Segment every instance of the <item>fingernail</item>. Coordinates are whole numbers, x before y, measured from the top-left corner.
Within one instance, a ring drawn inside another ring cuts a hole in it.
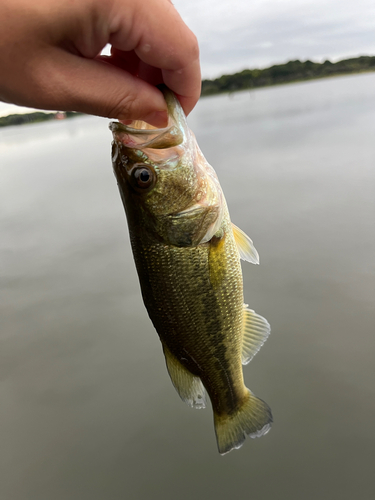
[[[166,111],[156,111],[158,112],[154,112],[150,113],[143,118],[143,122],[144,121],[158,128],[163,128],[167,126],[168,122],[168,115]]]

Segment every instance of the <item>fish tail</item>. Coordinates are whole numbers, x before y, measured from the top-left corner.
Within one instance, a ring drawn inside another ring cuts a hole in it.
[[[215,429],[219,453],[223,455],[227,453],[233,449],[237,449],[241,447],[245,440],[246,436],[253,438],[264,436],[270,430],[273,420],[270,407],[262,400],[258,398],[248,391],[248,394],[239,410],[234,415],[219,415],[214,412],[214,419]]]

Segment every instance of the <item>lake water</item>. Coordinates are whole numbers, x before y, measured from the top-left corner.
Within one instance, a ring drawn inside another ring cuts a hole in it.
[[[260,255],[261,266],[243,265],[246,302],[271,322],[272,335],[251,364],[244,369],[247,386],[271,405],[275,421],[270,433],[221,458],[216,449],[211,408],[199,412],[182,404],[169,379],[158,338],[142,303],[123,210],[110,162],[111,135],[105,119],[86,117],[0,130],[0,499],[31,500],[211,499],[246,498],[257,500],[373,499],[375,484],[375,378],[374,361],[375,337],[375,73],[268,88],[202,99],[188,120],[204,153],[218,173],[234,222],[252,237]]]

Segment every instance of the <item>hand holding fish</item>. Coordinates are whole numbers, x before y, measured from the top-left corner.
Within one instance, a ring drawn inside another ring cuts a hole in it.
[[[0,8],[0,100],[14,104],[38,108],[76,111],[123,120],[142,119],[156,126],[165,126],[167,122],[167,109],[162,93],[154,86],[163,82],[176,93],[186,114],[192,110],[200,95],[201,83],[198,45],[195,37],[183,21],[169,0],[74,0],[70,1],[40,0],[34,3],[27,0],[1,0]],[[107,43],[112,45],[112,56],[104,57],[99,55]]]

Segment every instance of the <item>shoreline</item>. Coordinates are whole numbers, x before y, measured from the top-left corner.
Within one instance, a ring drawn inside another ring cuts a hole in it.
[[[360,74],[375,73],[375,68],[372,70],[363,70],[355,72],[347,73],[337,73],[330,75],[317,76],[292,80],[287,80],[289,81],[271,83],[263,85],[251,87],[243,88],[235,90],[223,90],[212,93],[201,95],[200,99],[209,97],[213,97],[218,95],[229,94],[227,95],[243,92],[257,90],[264,88],[268,88],[278,86],[288,85],[298,83],[308,82],[317,80],[333,78],[340,77],[360,75]]]
[[[248,91],[280,85],[299,83],[307,81],[375,72],[375,56],[360,56],[356,58],[345,59],[332,64],[328,59],[322,63],[315,63],[308,60],[304,62],[296,60],[262,69],[246,69],[240,72],[221,76],[215,79],[202,79],[202,90],[200,98],[224,94],[232,94],[237,92]],[[66,119],[83,115],[83,113],[57,111],[48,113],[39,111],[29,113],[19,114],[11,114],[0,118],[0,127],[23,125],[58,119]]]
[[[335,76],[342,76],[375,71],[375,56],[358,56],[360,57],[341,60],[332,64],[328,59],[322,63],[315,63],[309,60],[304,61],[296,60],[262,69],[247,69],[233,74],[223,75],[215,79],[202,81],[202,96],[213,95],[226,92],[232,92],[241,90],[265,87],[287,83],[292,83],[317,79]]]

